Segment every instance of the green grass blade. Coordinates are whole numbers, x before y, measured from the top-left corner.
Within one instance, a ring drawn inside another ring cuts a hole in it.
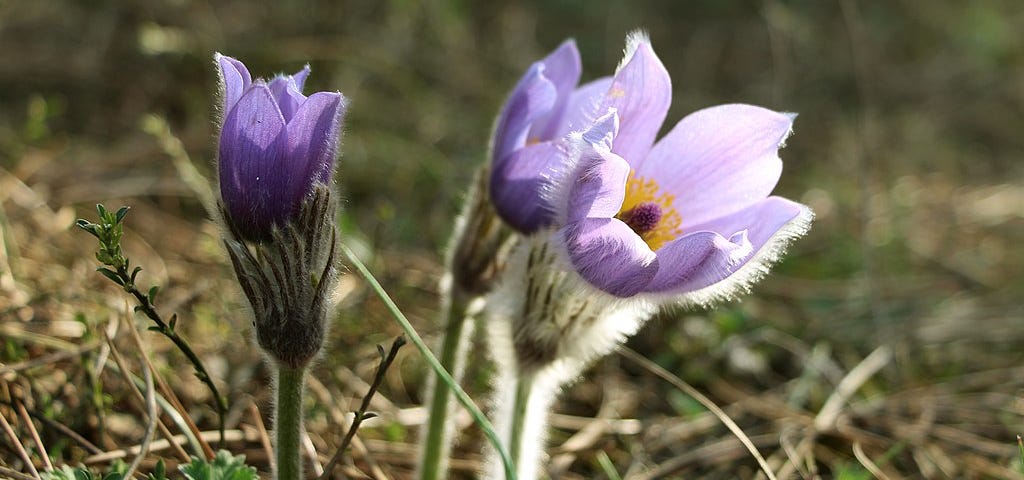
[[[404,315],[368,269],[343,242],[339,242],[341,250],[348,258],[351,263],[367,281],[370,286],[385,304],[398,323],[438,376],[455,395],[458,400],[470,413],[472,417],[501,457],[507,480],[515,480],[515,472],[508,453],[499,440],[491,424],[485,417],[481,411],[444,368],[426,345]]]

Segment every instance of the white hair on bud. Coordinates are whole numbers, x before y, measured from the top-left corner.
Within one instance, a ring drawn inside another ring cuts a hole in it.
[[[631,31],[626,37],[626,42],[623,53],[623,58],[615,69],[617,74],[623,67],[629,63],[639,46],[644,43],[650,43],[650,38],[647,32],[641,29]]]

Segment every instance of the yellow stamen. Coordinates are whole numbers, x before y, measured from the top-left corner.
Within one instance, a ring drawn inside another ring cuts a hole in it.
[[[666,243],[676,238],[682,233],[681,224],[682,219],[679,214],[673,207],[675,196],[671,194],[661,192],[657,184],[654,180],[637,177],[635,170],[630,172],[626,187],[625,197],[621,208],[617,216],[629,211],[638,205],[644,203],[653,203],[661,207],[662,211],[661,221],[652,229],[639,235],[646,242],[651,249],[656,251]]]

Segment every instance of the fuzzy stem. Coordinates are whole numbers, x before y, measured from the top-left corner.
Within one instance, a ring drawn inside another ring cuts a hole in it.
[[[513,462],[520,467],[523,463],[521,457],[523,451],[522,444],[524,440],[524,432],[528,414],[527,410],[532,390],[532,384],[531,377],[527,377],[516,380],[514,401],[511,413],[512,414],[509,445],[510,453]]]
[[[447,476],[447,465],[453,441],[454,421],[449,419],[452,412],[451,391],[436,374],[430,384],[428,397],[430,401],[427,429],[420,442],[421,452],[420,470],[418,478],[422,480],[438,480]],[[445,370],[449,371],[456,382],[460,382],[465,362],[465,352],[473,327],[473,320],[467,310],[471,298],[457,287],[447,289],[451,298],[446,299],[447,306],[444,310],[447,317],[445,331],[443,336],[439,361]]]
[[[543,371],[520,375],[518,372],[504,372],[500,374],[495,385],[495,420],[499,423],[498,428],[508,449],[519,480],[535,480],[540,477],[540,467],[546,441],[549,411],[561,384],[555,381],[553,376]],[[486,464],[488,470],[486,478],[500,478],[500,471],[496,470],[500,465],[495,457],[495,451],[488,449]]]
[[[278,368],[276,412],[274,418],[274,427],[276,439],[276,480],[297,480],[302,478],[302,466],[300,452],[300,440],[303,428],[302,417],[302,403],[303,397],[305,368],[294,369],[280,364]]]

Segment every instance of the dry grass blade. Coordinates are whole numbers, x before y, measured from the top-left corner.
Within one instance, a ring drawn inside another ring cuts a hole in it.
[[[148,455],[151,444],[156,431],[156,427],[159,421],[157,414],[157,405],[155,397],[155,391],[153,379],[153,375],[148,366],[144,364],[143,369],[144,380],[146,387],[145,402],[148,418],[147,428],[139,452],[130,464],[123,477],[127,479],[131,477],[138,468],[144,458]]]
[[[18,439],[16,434],[4,415],[0,413],[0,427],[2,427],[6,433],[11,444],[32,474],[33,478],[37,479],[41,478],[28,453]]]
[[[724,411],[708,398],[684,381],[661,367],[628,348],[624,346],[619,349],[620,354],[660,377],[696,400],[715,415],[737,438],[757,461],[761,469],[770,480],[777,480],[771,469],[752,441]]]
[[[890,361],[892,354],[890,349],[884,345],[877,348],[847,374],[820,410],[814,421],[815,431],[822,432],[833,428],[843,406],[856,391],[869,379]]]
[[[254,399],[250,398],[249,409],[250,413],[253,417],[253,421],[258,431],[261,445],[267,458],[270,463],[270,470],[274,471],[275,467],[274,463],[275,459],[271,439],[263,421],[262,416]]]
[[[54,469],[44,445],[28,413],[23,404],[15,399],[14,402],[16,405],[18,413],[22,420],[22,422],[28,430],[37,448],[47,470],[52,470]]]
[[[129,389],[142,406],[147,404],[146,397],[139,390],[135,384],[124,360],[120,353],[116,348],[111,338],[110,338],[104,330],[103,336],[123,378],[126,383],[131,386]],[[174,446],[179,456],[183,461],[188,462],[190,458],[187,453],[183,450],[179,444],[173,441],[174,436],[166,426],[157,417],[158,425],[164,438],[168,440],[169,444]]]
[[[853,452],[856,458],[864,468],[868,470],[877,480],[888,480],[891,478],[883,472],[865,453],[860,443],[859,442],[855,442],[852,447]]]
[[[197,425],[193,422],[191,418],[175,393],[167,384],[160,375],[155,375],[156,380],[164,397],[168,400],[181,415],[190,430],[199,443],[207,460],[212,460],[214,457],[214,453],[208,442],[202,437],[201,432]],[[142,358],[146,365],[151,371],[155,371],[146,349],[138,332],[131,320],[132,316],[128,316],[124,319],[129,322],[128,329],[135,344],[141,353]]]

